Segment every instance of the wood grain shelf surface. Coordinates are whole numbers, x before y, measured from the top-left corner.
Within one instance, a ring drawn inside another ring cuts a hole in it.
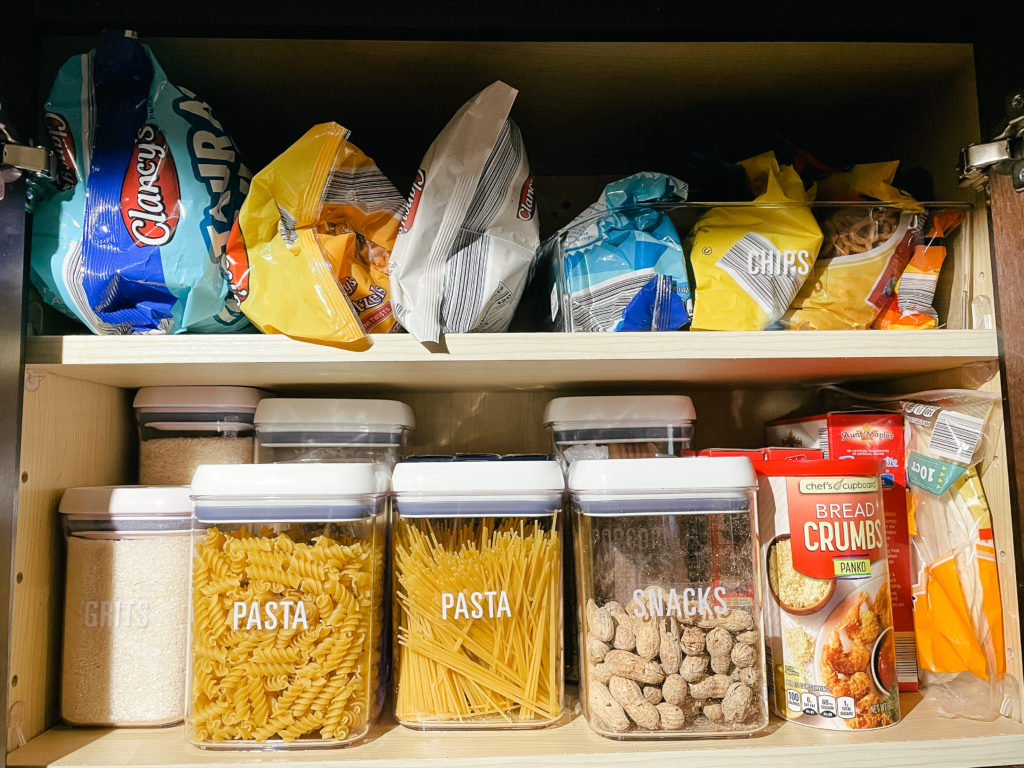
[[[993,330],[934,330],[930,331],[878,331],[573,334],[469,334],[448,336],[445,352],[430,351],[405,334],[372,337],[370,348],[358,352],[297,341],[280,336],[246,335],[93,337],[89,336],[35,337],[28,340],[26,361],[29,373],[51,373],[123,387],[188,384],[228,384],[271,387],[376,385],[387,391],[411,390],[480,391],[543,389],[620,382],[659,384],[758,386],[785,384],[815,384],[933,372],[998,359],[998,337]]]
[[[592,732],[580,715],[557,727],[535,731],[479,731],[417,732],[398,726],[384,716],[364,743],[344,749],[264,752],[246,751],[204,751],[185,743],[182,727],[159,729],[80,729],[57,726],[8,756],[9,767],[52,766],[68,767],[129,766],[133,768],[194,767],[217,765],[342,765],[353,768],[412,768],[442,764],[448,768],[519,768],[525,765],[583,768],[637,765],[653,768],[684,765],[715,766],[784,766],[788,768],[835,765],[851,768],[900,765],[925,767],[1010,765],[1019,763],[1024,752],[1024,726],[1003,717],[991,723],[939,717],[933,703],[915,694],[903,694],[904,721],[890,728],[858,733],[823,731],[773,719],[767,731],[752,738],[613,742]]]

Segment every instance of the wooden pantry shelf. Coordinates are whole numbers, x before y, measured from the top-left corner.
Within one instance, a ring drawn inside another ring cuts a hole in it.
[[[186,744],[181,727],[162,729],[76,729],[62,726],[53,728],[8,756],[8,766],[59,766],[63,767],[128,766],[135,768],[161,768],[165,766],[260,765],[269,763],[318,766],[343,765],[353,768],[407,768],[443,764],[450,768],[468,768],[475,766],[520,768],[528,762],[565,768],[638,765],[648,768],[679,765],[681,760],[707,768],[742,765],[799,767],[832,764],[850,768],[892,765],[929,767],[1010,765],[1019,763],[1024,752],[1024,726],[1005,718],[990,723],[939,718],[932,703],[913,693],[900,697],[905,713],[903,722],[887,729],[857,733],[821,731],[774,720],[765,732],[752,738],[643,742],[615,742],[594,734],[580,716],[559,727],[536,731],[418,732],[398,727],[388,717],[374,728],[368,742],[342,750],[313,750],[282,752],[203,751]]]
[[[373,337],[369,349],[354,351],[295,341],[281,336],[245,335],[96,337],[92,336],[37,337],[28,339],[26,364],[29,373],[51,373],[123,387],[194,384],[229,384],[272,387],[304,385],[358,386],[372,384],[380,390],[477,390],[547,389],[611,382],[749,386],[805,383],[812,384],[933,372],[998,359],[998,337],[993,330],[934,330],[930,331],[881,331],[571,334],[468,334],[448,336],[445,352],[430,351],[406,334]]]

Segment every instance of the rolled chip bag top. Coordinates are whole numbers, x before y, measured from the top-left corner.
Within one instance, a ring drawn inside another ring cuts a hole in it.
[[[694,227],[690,257],[695,279],[695,300],[692,330],[762,330],[779,321],[811,272],[822,241],[822,232],[808,204],[810,198],[799,176],[791,166],[780,166],[773,153],[766,153],[741,162],[756,198],[750,206],[725,206],[713,208],[703,215]]]
[[[817,211],[825,238],[811,276],[798,293],[783,321],[789,328],[825,330],[869,328],[894,294],[896,282],[910,259],[919,232],[923,209],[917,201],[892,186],[898,162],[859,164],[846,171],[833,172],[819,181],[817,199],[821,201],[862,201],[873,199],[885,204],[877,207],[860,205],[829,207]]]
[[[209,106],[188,90],[172,85],[147,46],[138,43],[133,33],[107,31],[94,51],[68,60],[59,71],[46,104],[45,124],[58,166],[54,187],[37,187],[32,235],[31,280],[49,304],[76,318],[98,334],[234,332],[248,325],[229,293],[223,262],[227,238],[249,184],[249,174],[225,128],[212,116]]]
[[[401,196],[372,160],[347,140],[351,132],[334,122],[315,126],[253,178],[251,191],[243,206],[228,250],[233,290],[248,318],[264,333],[281,333],[300,340],[343,345],[364,341],[366,333],[385,333],[397,329],[389,291],[388,260],[400,224]]]
[[[676,330],[689,323],[692,301],[682,245],[674,224],[662,207],[686,201],[687,184],[667,174],[641,172],[609,184],[600,200],[589,207],[555,237],[548,241],[549,247],[562,247],[561,262],[562,306],[553,303],[552,310],[564,312],[566,331],[631,331]]]
[[[402,325],[421,342],[438,342],[442,333],[502,332],[508,329],[534,260],[539,238],[529,165],[520,132],[508,116],[518,91],[498,80],[473,97],[452,118],[428,150],[417,173],[391,260],[395,312]]]

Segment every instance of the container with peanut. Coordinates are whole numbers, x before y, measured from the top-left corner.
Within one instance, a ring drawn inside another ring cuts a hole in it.
[[[735,457],[585,461],[574,463],[569,476],[576,527],[577,584],[581,600],[581,702],[591,728],[609,738],[660,738],[751,734],[768,725],[767,696],[759,602],[753,588],[737,591],[735,580],[722,579],[715,542],[745,540],[749,551],[743,584],[756,584],[757,563],[752,532],[754,474],[749,459]],[[689,539],[711,542],[706,562],[696,563],[686,547]],[[729,553],[729,571],[736,571],[735,546]]]

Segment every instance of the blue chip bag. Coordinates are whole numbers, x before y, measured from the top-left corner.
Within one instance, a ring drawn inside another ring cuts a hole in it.
[[[34,189],[31,279],[47,302],[84,323],[97,334],[233,332],[249,325],[229,294],[224,259],[226,242],[251,178],[231,139],[203,101],[187,90],[171,85],[147,46],[140,44],[131,33],[107,31],[94,51],[68,60],[59,71],[46,105],[45,126],[58,166],[54,185]]]
[[[607,185],[601,200],[588,208],[559,234],[563,247],[561,265],[565,321],[573,331],[645,331],[676,330],[690,322],[692,301],[682,245],[674,224],[661,208],[686,201],[687,185],[671,175],[644,172],[635,174]]]

